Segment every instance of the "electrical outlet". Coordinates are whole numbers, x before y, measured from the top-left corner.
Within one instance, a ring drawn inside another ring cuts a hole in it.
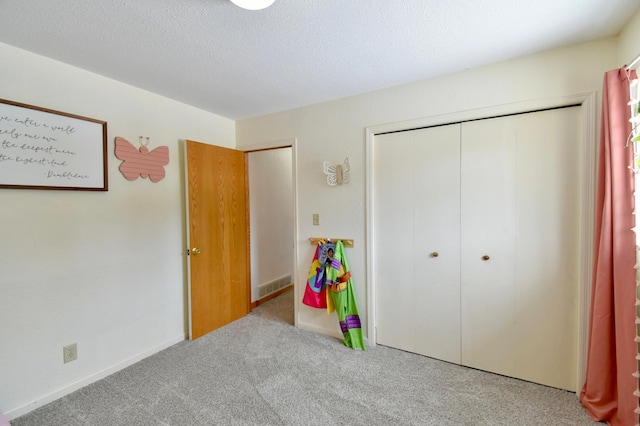
[[[312,219],[313,217],[313,225],[319,225],[319,214],[313,214]]]
[[[67,363],[73,361],[77,359],[77,345],[78,344],[74,343],[73,344],[63,347],[63,359],[64,363]]]

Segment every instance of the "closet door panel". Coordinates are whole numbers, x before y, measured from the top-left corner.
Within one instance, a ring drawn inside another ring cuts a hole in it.
[[[377,343],[413,352],[416,338],[413,328],[415,323],[414,314],[414,296],[413,240],[414,236],[413,219],[414,215],[413,208],[413,141],[400,133],[376,136],[374,148],[374,171],[375,181],[373,193],[374,199],[374,258],[373,267],[375,279]]]
[[[513,375],[516,340],[514,325],[516,295],[515,290],[515,150],[516,121],[512,116],[494,119],[462,123],[461,174],[461,246],[462,364],[472,367],[507,375]]]
[[[460,364],[460,175],[460,125],[451,125],[414,131],[414,174],[414,252],[415,318],[416,340],[416,353]]]
[[[374,218],[375,240],[374,266],[376,285],[376,321],[378,343],[453,362],[460,363],[459,346],[460,294],[459,283],[459,125],[446,126],[378,136],[375,141],[374,152],[375,159]]]
[[[517,190],[516,305],[517,309],[516,329],[519,339],[515,356],[519,378],[569,390],[576,391],[578,318],[578,306],[580,219],[580,193],[581,123],[579,106],[522,115],[518,117]]]

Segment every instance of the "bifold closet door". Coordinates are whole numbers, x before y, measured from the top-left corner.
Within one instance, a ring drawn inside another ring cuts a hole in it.
[[[496,373],[573,391],[577,388],[578,293],[580,277],[580,257],[582,124],[580,107],[569,107],[376,136],[374,140],[373,267],[375,287],[377,343]]]
[[[462,365],[512,376],[515,370],[513,355],[516,344],[514,322],[516,316],[515,259],[516,183],[516,150],[517,118],[510,116],[462,123],[461,174],[461,247],[461,307],[462,311],[461,348]]]
[[[461,275],[462,327],[462,364],[476,368],[572,391],[576,390],[577,359],[579,262],[580,256],[581,120],[579,107],[570,107],[462,124],[462,203],[461,226],[462,242]]]
[[[578,312],[580,272],[580,257],[581,193],[582,123],[580,106],[518,115],[517,181],[516,261],[516,302],[515,331],[518,343],[514,355],[518,378],[573,391],[577,389]]]
[[[376,136],[374,144],[374,268],[376,292],[376,313],[377,343],[460,364],[460,127],[456,124],[444,126]]]

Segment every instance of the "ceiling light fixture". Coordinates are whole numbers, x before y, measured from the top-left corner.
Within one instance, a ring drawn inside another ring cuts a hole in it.
[[[249,10],[259,10],[264,9],[268,7],[273,4],[275,0],[231,0],[231,2],[240,7]]]

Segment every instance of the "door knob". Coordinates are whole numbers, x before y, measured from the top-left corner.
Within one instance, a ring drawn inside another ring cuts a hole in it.
[[[192,248],[191,252],[195,255],[200,254],[201,252],[201,250],[199,248],[195,247],[193,248]]]
[[[482,258],[482,260],[487,261],[490,259],[490,256],[486,255],[485,254]]]
[[[434,252],[430,255],[433,257],[438,257],[439,255],[439,253],[438,252]]]

